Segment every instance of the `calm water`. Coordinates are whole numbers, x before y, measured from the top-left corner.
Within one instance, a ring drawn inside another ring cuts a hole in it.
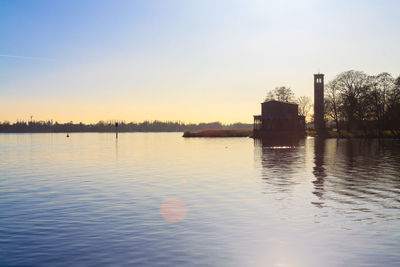
[[[295,148],[277,147],[273,148],[263,147],[249,138],[203,139],[183,139],[180,133],[122,133],[116,142],[114,134],[74,133],[68,138],[63,134],[0,134],[0,265],[133,265],[285,266],[400,266],[400,141],[326,140],[305,139]]]

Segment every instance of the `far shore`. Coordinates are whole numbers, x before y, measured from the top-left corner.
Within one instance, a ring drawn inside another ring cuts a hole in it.
[[[340,133],[335,130],[327,130],[322,138],[331,138],[350,139],[354,138],[363,139],[373,139],[377,138],[386,139],[400,139],[400,132],[387,130],[383,131],[379,135],[378,131],[372,131],[374,130],[366,131],[359,130],[357,131],[351,131],[341,130]],[[189,130],[184,131],[182,137],[189,138],[193,137],[208,138],[219,138],[226,137],[224,138],[235,137],[248,137],[253,138],[253,131],[250,129],[214,129],[210,128],[212,129],[200,130],[197,131]],[[111,130],[105,131],[94,131],[96,130],[88,131],[61,131],[57,132],[53,131],[30,131],[32,132],[24,131],[0,131],[0,134],[29,134],[52,133],[65,134],[70,133],[111,133],[115,134],[115,131]],[[167,131],[163,130],[145,131],[134,131],[117,131],[120,133],[171,133],[182,133],[182,131],[177,130]],[[305,137],[318,137],[317,131],[313,130],[306,130],[304,136]]]

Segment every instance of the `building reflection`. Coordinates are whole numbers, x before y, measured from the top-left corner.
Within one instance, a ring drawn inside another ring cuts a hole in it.
[[[300,141],[304,142],[304,139],[296,136],[288,136],[290,137],[272,138],[261,138],[253,139],[256,141],[254,141],[257,146],[269,148],[288,147],[295,147],[299,146],[300,142]]]
[[[304,139],[280,139],[279,140],[265,139],[255,139],[255,147],[258,154],[256,158],[261,159],[261,166],[262,178],[264,182],[264,193],[287,192],[291,190],[293,186],[297,183],[296,178],[296,174],[304,161],[304,157],[302,155],[301,149],[304,149]]]
[[[317,206],[322,207],[325,190],[324,185],[327,176],[326,161],[326,139],[322,138],[315,138],[314,140],[294,139],[281,139],[277,140],[267,139],[255,139],[255,145],[259,154],[256,158],[261,158],[262,176],[266,191],[275,192],[289,192],[297,184],[301,183],[303,177],[301,173],[305,171],[307,159],[307,149],[311,149],[311,159],[313,164],[312,171],[314,178],[312,181],[313,185],[312,194],[318,197],[318,201],[313,201],[312,204]],[[309,145],[305,146],[306,141]],[[312,142],[310,147],[310,142]]]

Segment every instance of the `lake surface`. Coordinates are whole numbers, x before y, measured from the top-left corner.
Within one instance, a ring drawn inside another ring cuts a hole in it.
[[[120,133],[118,141],[112,133],[72,133],[69,139],[63,134],[0,134],[0,265],[161,265],[165,266],[190,265],[227,266],[400,266],[400,141],[392,140],[303,140],[295,147],[263,147],[261,143],[248,138],[199,139],[184,139],[180,133]]]

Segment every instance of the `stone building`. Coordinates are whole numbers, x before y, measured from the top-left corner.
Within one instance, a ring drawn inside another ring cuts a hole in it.
[[[294,103],[281,102],[279,101],[272,100],[261,103],[262,108],[261,115],[254,115],[254,129],[253,133],[255,138],[286,138],[299,137],[304,136],[305,128],[305,116],[298,116],[298,105]]]

